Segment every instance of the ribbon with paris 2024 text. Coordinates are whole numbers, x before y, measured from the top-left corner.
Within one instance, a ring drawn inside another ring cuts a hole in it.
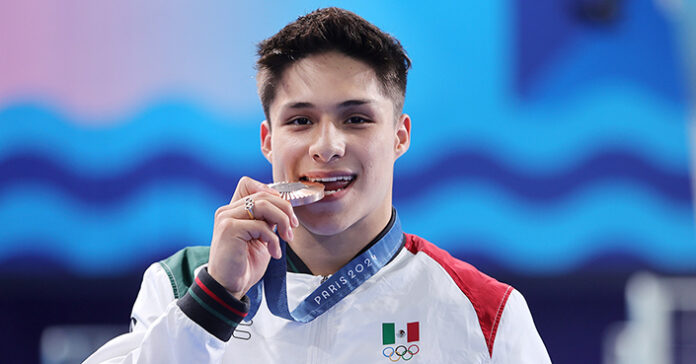
[[[251,304],[250,311],[245,320],[251,320],[259,309],[263,294],[265,290],[267,306],[273,315],[293,321],[306,323],[311,321],[325,312],[371,277],[390,261],[400,248],[402,243],[403,233],[399,219],[396,215],[394,222],[390,229],[382,238],[366,251],[356,257],[334,274],[329,277],[291,312],[288,306],[286,280],[287,269],[285,257],[286,253],[286,242],[280,240],[283,258],[271,260],[262,280],[252,287],[247,294]]]

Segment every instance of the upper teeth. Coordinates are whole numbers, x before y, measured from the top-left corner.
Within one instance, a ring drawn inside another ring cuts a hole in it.
[[[353,177],[351,176],[339,176],[335,177],[315,178],[307,178],[311,181],[314,182],[318,182],[325,183],[339,181],[349,181],[353,179]]]

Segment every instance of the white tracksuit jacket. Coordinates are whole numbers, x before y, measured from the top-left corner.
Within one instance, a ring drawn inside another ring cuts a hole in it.
[[[208,247],[186,248],[168,259],[150,266],[145,273],[141,288],[133,307],[131,332],[113,339],[86,360],[86,364],[109,363],[155,363],[178,364],[205,363],[381,363],[404,361],[411,363],[474,363],[539,364],[550,363],[550,359],[535,326],[523,296],[510,286],[496,281],[417,236],[404,234],[404,245],[392,261],[325,313],[309,323],[298,323],[274,316],[263,301],[251,323],[241,322],[249,303],[236,300],[207,274]],[[291,310],[321,283],[322,276],[288,272],[287,277],[288,303]]]

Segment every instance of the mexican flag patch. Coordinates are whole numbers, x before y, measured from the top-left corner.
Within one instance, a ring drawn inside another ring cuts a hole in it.
[[[419,341],[420,336],[419,333],[419,322],[410,322],[406,324],[405,331],[403,328],[399,328],[398,331],[395,323],[382,323],[382,337],[383,345],[389,345],[396,344],[397,340],[397,337],[401,338],[405,336],[406,340],[405,341],[409,343],[412,342]]]
[[[382,340],[383,346],[381,354],[392,362],[401,360],[408,361],[420,352],[420,348],[417,343],[420,339],[420,326],[418,321],[403,324],[391,322],[382,323]]]

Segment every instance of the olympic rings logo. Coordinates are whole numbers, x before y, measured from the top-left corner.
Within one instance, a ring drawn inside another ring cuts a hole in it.
[[[382,354],[393,362],[396,362],[402,359],[405,361],[411,360],[420,350],[418,345],[412,343],[408,348],[404,345],[400,345],[393,349],[391,346],[384,348]]]

